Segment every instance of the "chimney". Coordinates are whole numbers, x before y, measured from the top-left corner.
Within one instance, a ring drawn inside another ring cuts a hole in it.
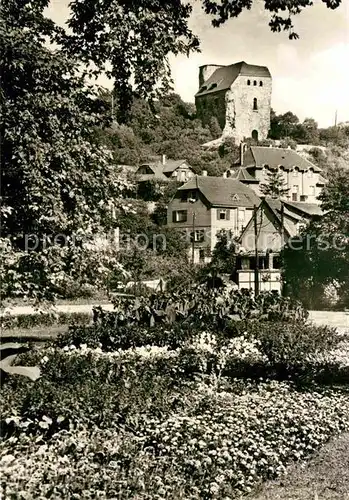
[[[242,142],[240,144],[240,162],[241,166],[243,165],[244,157],[244,150],[245,144],[246,143]]]
[[[203,170],[201,175],[203,176],[207,176],[207,170]]]
[[[166,155],[162,155],[162,165],[165,165],[166,163]]]

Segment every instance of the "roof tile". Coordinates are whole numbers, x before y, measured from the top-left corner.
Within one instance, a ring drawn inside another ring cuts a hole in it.
[[[180,190],[190,190],[199,189],[211,205],[223,207],[242,207],[251,208],[255,205],[259,206],[260,199],[252,189],[235,179],[209,176],[196,176],[178,189]]]

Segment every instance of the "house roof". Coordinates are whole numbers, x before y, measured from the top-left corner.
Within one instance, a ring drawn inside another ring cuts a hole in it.
[[[181,166],[182,164],[187,163],[185,159],[178,160],[174,160],[168,159],[163,167],[163,172],[166,173],[170,173],[174,172],[177,168]]]
[[[210,77],[205,81],[203,85],[196,94],[195,97],[201,97],[201,96],[228,89],[239,75],[246,76],[257,77],[267,77],[271,78],[271,75],[267,67],[247,64],[246,62],[242,61],[231,65],[218,67]]]
[[[308,216],[319,216],[323,215],[323,211],[320,206],[314,203],[298,202],[291,202],[287,201],[286,203],[285,201],[285,206],[302,213]]]
[[[321,169],[299,154],[295,151],[291,149],[269,147],[251,146],[250,150],[254,159],[254,164],[249,160],[248,155],[245,154],[243,166],[247,167],[252,166],[260,167],[267,166],[272,169],[275,169],[282,166],[286,170],[291,170],[295,167],[302,171],[306,171],[311,168],[316,172],[321,172]]]
[[[163,165],[159,163],[143,163],[143,164],[139,166],[136,173],[137,173],[139,168],[143,166],[148,166],[153,172],[153,174],[139,174],[139,180],[142,181],[154,179],[154,178],[160,180],[168,180],[168,178],[164,175],[163,170]]]
[[[229,169],[230,176],[226,178],[230,178],[238,180],[242,182],[251,183],[259,183],[259,180],[253,177],[248,171],[245,167],[240,167],[232,169]]]
[[[156,178],[161,178],[167,173],[172,173],[180,166],[185,163],[186,163],[190,169],[191,167],[185,159],[175,160],[167,159],[165,165],[161,161],[149,162],[143,162],[137,169],[137,170],[143,166],[147,166],[153,171]],[[141,174],[142,178],[145,175],[152,177],[153,174]]]
[[[283,203],[279,200],[270,198],[265,198],[265,202],[269,207],[269,208],[280,224],[281,224],[282,213],[281,208]],[[284,206],[284,214],[286,217],[283,222],[284,228],[289,236],[294,236],[296,232],[288,222],[287,217],[294,219],[294,221],[298,221],[302,219],[299,215],[293,213]]]
[[[180,190],[193,190],[198,189],[204,196],[212,206],[223,207],[245,207],[252,208],[254,205],[259,206],[260,200],[253,190],[236,179],[208,176],[196,176],[178,189]]]

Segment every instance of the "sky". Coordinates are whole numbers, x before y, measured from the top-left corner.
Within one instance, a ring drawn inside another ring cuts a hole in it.
[[[273,79],[272,107],[279,114],[290,110],[298,116],[301,121],[308,117],[314,118],[322,128],[334,124],[337,109],[338,122],[349,121],[349,0],[342,0],[342,5],[336,10],[330,10],[319,0],[314,0],[314,6],[307,8],[299,15],[294,18],[295,30],[301,38],[297,40],[289,40],[286,33],[272,33],[268,25],[270,15],[262,9],[263,0],[254,0],[254,5],[251,11],[243,12],[239,18],[230,20],[220,28],[212,28],[209,17],[200,9],[200,2],[195,2],[190,26],[201,41],[201,53],[192,54],[189,58],[185,56],[171,57],[170,61],[176,91],[186,102],[194,102],[194,96],[198,89],[198,67],[204,64],[232,64],[243,60],[248,63],[268,66]],[[60,24],[64,23],[69,15],[68,0],[52,0],[46,14]],[[101,80],[102,85],[109,86],[107,81]]]

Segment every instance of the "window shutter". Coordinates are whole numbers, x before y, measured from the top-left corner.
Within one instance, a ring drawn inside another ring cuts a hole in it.
[[[172,214],[172,222],[176,222],[176,211],[173,211]]]
[[[226,211],[226,218],[229,222],[230,218],[230,211],[228,208]]]
[[[218,208],[216,212],[217,213],[216,217],[218,221],[220,218],[220,211]]]

